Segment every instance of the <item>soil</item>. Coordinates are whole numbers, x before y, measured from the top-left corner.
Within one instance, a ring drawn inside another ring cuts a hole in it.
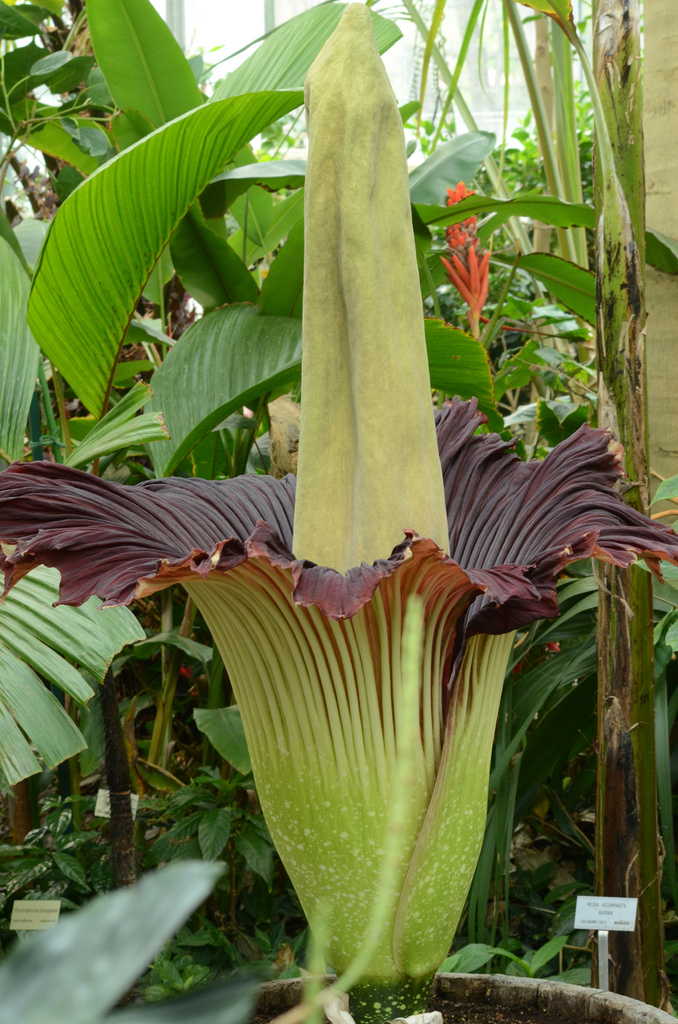
[[[439,1010],[443,1017],[444,1024],[582,1024],[581,1018],[555,1016],[533,1008],[524,1010],[485,1004],[467,1003],[451,1003],[445,999],[435,998],[428,1003],[428,1011]],[[278,1014],[257,1014],[252,1020],[250,1024],[272,1024]]]

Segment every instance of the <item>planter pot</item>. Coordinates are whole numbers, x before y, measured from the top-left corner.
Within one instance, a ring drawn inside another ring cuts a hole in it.
[[[548,1024],[585,1024],[590,1021],[602,1024],[676,1024],[676,1018],[663,1011],[633,999],[615,994],[554,981],[503,976],[468,974],[442,974],[435,977],[432,995],[433,1008],[441,1010],[446,1024],[479,1024],[484,1019],[487,1023]],[[303,979],[289,979],[264,984],[257,1008],[257,1021],[272,1019],[295,1006],[302,1000]]]

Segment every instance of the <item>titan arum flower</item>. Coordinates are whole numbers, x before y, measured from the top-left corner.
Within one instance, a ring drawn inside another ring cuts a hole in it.
[[[429,981],[449,949],[474,871],[484,829],[491,748],[505,669],[516,628],[557,613],[556,579],[569,562],[589,556],[627,566],[642,556],[657,576],[661,557],[678,563],[678,541],[673,533],[631,510],[614,492],[622,471],[620,449],[604,431],[583,427],[541,462],[522,463],[508,442],[476,431],[484,419],[474,403],[454,400],[433,417],[408,192],[404,138],[397,105],[372,37],[368,8],[354,3],[310,70],[306,88],[310,146],[307,176],[302,421],[298,479],[249,476],[221,482],[165,478],[126,487],[54,463],[15,464],[0,475],[0,535],[7,589],[39,562],[60,569],[62,603],[79,604],[95,593],[107,605],[125,604],[174,584],[183,584],[201,611],[223,656],[244,721],[259,796],[273,839],[332,967],[342,972],[362,945],[380,875],[402,715],[401,639],[407,596],[417,594],[423,603],[424,621],[416,774],[386,926],[366,977],[352,992],[354,1018],[368,1024],[424,1009]]]

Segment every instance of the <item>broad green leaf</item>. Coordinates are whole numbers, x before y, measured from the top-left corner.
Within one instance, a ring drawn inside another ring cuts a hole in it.
[[[85,81],[94,66],[94,58],[87,56],[76,56],[71,60],[63,62],[60,66],[51,68],[38,74],[28,81],[31,88],[39,84],[46,84],[52,94],[59,95],[72,92],[81,83]],[[54,56],[58,55],[67,51],[58,51]]]
[[[84,891],[89,892],[85,869],[81,863],[73,855],[55,851],[52,856],[55,864],[59,869],[63,875],[80,886]]]
[[[167,646],[174,647],[182,651],[191,659],[201,661],[207,673],[212,657],[212,647],[196,642],[188,637],[181,636],[177,631],[159,633],[137,643],[134,648],[135,657],[147,657],[159,650],[161,646]]]
[[[194,709],[194,718],[200,731],[204,733],[216,751],[239,772],[244,775],[251,771],[251,764],[239,708],[234,705],[230,707],[215,709]]]
[[[267,224],[265,236],[261,245],[255,238],[257,230],[256,224],[251,224],[248,217],[248,239],[246,261],[248,265],[269,254],[277,247],[282,239],[287,236],[295,224],[303,217],[304,191],[300,189],[290,195],[276,202],[272,203],[270,219]],[[241,228],[229,237],[228,242],[238,254],[242,254],[243,244],[243,232]]]
[[[128,148],[153,132],[154,128],[150,121],[138,111],[132,108],[127,108],[115,114],[111,121],[111,128],[118,152]]]
[[[40,33],[40,22],[44,19],[45,13],[43,9],[30,4],[10,5],[0,0],[0,29],[4,29],[4,38],[10,40],[34,36]]]
[[[92,598],[81,607],[53,606],[58,597],[58,571],[39,567],[19,582],[0,606],[0,766],[8,780],[13,783],[41,770],[21,731],[20,726],[48,764],[55,765],[83,749],[86,742],[68,715],[34,672],[55,684],[81,703],[90,699],[93,691],[70,662],[74,662],[101,681],[114,655],[125,645],[143,637],[143,632],[127,608],[98,609],[98,599]]]
[[[252,275],[237,254],[228,244],[227,239],[219,236],[205,219],[197,202],[179,225],[171,240],[170,250],[175,269],[185,289],[208,311],[228,303],[257,301],[258,291]]]
[[[530,965],[530,972],[532,976],[536,976],[537,972],[559,953],[568,941],[569,935],[561,935],[555,937],[534,952]]]
[[[271,845],[261,836],[251,831],[248,835],[240,834],[234,838],[234,845],[236,849],[244,858],[248,866],[266,882],[270,891],[273,875],[273,850]]]
[[[539,435],[544,438],[549,445],[554,447],[573,433],[589,419],[589,403],[576,403],[539,399],[537,403],[536,422]]]
[[[301,345],[301,323],[297,320],[268,316],[258,316],[256,306],[234,306],[214,311],[187,329],[173,347],[153,377],[154,398],[146,410],[162,410],[171,440],[155,444],[150,452],[158,476],[169,475],[195,445],[233,411],[282,385],[298,379],[300,371]]]
[[[135,415],[138,410],[149,401],[153,394],[151,387],[143,382],[138,382],[88,433],[84,440],[77,445],[65,461],[66,465],[75,467],[84,465],[105,454],[134,445],[168,439],[168,432],[164,424],[161,413],[144,414],[140,416]]]
[[[476,397],[480,408],[487,416],[493,429],[501,425],[501,420],[496,410],[488,355],[481,343],[470,335],[439,320],[427,317],[424,322],[431,386],[450,396],[456,396],[465,400]]]
[[[518,264],[519,268],[530,272],[567,308],[591,324],[595,325],[595,275],[590,271],[553,254],[539,253],[532,253],[520,257]]]
[[[570,40],[574,40],[577,36],[575,27],[571,0],[517,0],[523,5],[543,13],[554,19],[564,31]]]
[[[100,609],[98,599],[94,596],[79,608],[63,605],[53,606],[58,599],[59,573],[53,569],[38,567],[16,585],[0,605],[0,636],[5,644],[10,626],[18,636],[20,630],[25,648],[25,660],[32,664],[33,653],[29,650],[31,637],[45,643],[55,651],[86,669],[97,681],[101,682],[115,654],[124,646],[144,638],[144,634],[130,610],[124,607]],[[90,690],[77,673],[78,683],[66,685],[45,669],[37,659],[34,668],[81,701],[89,698]]]
[[[264,250],[266,236],[271,226],[274,210],[274,204],[272,195],[260,188],[250,188],[247,193],[234,200],[229,207],[231,214],[240,226],[243,231],[247,230],[248,241]]]
[[[448,187],[455,188],[459,181],[467,182],[474,176],[485,159],[493,150],[496,143],[496,135],[488,132],[471,132],[456,136],[451,140],[437,147],[431,156],[409,174],[410,196],[411,202],[415,204],[441,204],[445,202]]]
[[[203,986],[187,995],[137,1007],[111,1015],[107,1020],[112,1024],[192,1024],[247,1024],[253,1017],[256,989],[256,983],[252,978],[238,979],[221,984],[212,984]]]
[[[118,363],[115,373],[113,382],[113,386],[117,388],[127,388],[133,386],[135,375],[142,373],[148,372],[154,369],[155,364],[146,358],[139,360],[131,360]]]
[[[652,504],[661,500],[666,500],[678,498],[678,476],[674,476],[665,480],[660,483],[652,500]]]
[[[230,836],[232,815],[232,809],[227,807],[221,807],[208,812],[203,815],[198,831],[198,837],[201,851],[204,859],[208,861],[216,860],[222,852]]]
[[[285,89],[302,87],[308,70],[324,44],[336,28],[347,4],[320,4],[286,22],[269,35],[257,50],[215,87],[213,101],[259,89]],[[376,44],[381,54],[401,38],[402,34],[395,24],[371,11]]]
[[[9,784],[13,785],[25,778],[35,774],[41,771],[41,767],[30,746],[24,737],[11,712],[6,709],[0,697],[0,771]],[[41,686],[40,682],[36,677],[36,682]]]
[[[10,462],[22,457],[24,436],[29,409],[36,383],[39,355],[39,350],[26,324],[26,310],[30,285],[28,276],[18,257],[4,238],[0,236],[0,456]],[[0,218],[7,220],[1,212]]]
[[[417,209],[423,223],[443,226],[460,222],[474,215],[495,214],[481,229],[479,233],[483,239],[511,217],[530,217],[548,224],[561,227],[582,226],[593,229],[595,220],[593,207],[584,203],[569,203],[556,197],[539,195],[521,196],[508,200],[496,199],[492,197],[473,195],[451,206],[417,205]]]
[[[646,262],[665,273],[678,274],[678,241],[667,236],[653,229],[646,229]]]
[[[153,267],[176,227],[206,185],[250,138],[301,102],[300,92],[247,94],[206,105],[165,125],[100,168],[69,197],[55,218],[35,273],[28,314],[29,324],[38,342],[91,413],[101,415],[127,327]],[[78,317],[63,317],[63,309],[78,309]],[[77,275],[70,273],[73,266],[80,268]]]
[[[74,141],[72,135],[67,132],[57,121],[51,120],[42,125],[37,125],[26,138],[26,144],[52,156],[56,157],[74,166],[84,174],[90,174],[98,168],[98,161],[89,153],[83,152]]]
[[[0,644],[0,705],[13,717],[18,733],[20,728],[48,766],[52,767],[83,749],[85,745],[84,739],[73,721],[65,712],[58,701],[27,664]],[[10,742],[9,747],[0,751],[0,766],[10,782],[19,781],[13,775],[13,755],[14,743]],[[40,770],[37,761],[30,774]],[[20,734],[14,739],[24,740]]]
[[[277,254],[263,282],[259,298],[259,307],[262,314],[269,315],[302,318],[304,239],[304,222],[300,219],[289,233],[285,242]]]
[[[247,164],[229,169],[216,176],[213,182],[222,181],[236,181],[245,183],[249,186],[255,184],[262,185],[270,189],[275,190],[286,188],[293,189],[302,187],[305,181],[306,167],[306,160],[297,159],[293,160],[273,160]]]
[[[73,55],[70,51],[60,50],[39,59],[30,67],[30,75],[40,77],[48,76],[60,68],[73,59]]]
[[[88,22],[97,63],[103,72],[112,97],[120,108],[133,107],[157,127],[201,105],[204,100],[189,64],[167,25],[149,0],[89,0],[87,11]]]
[[[502,950],[486,944],[470,943],[449,957],[441,965],[437,973],[471,973],[486,965],[494,957],[502,954]]]
[[[130,987],[191,912],[207,898],[224,868],[199,862],[188,862],[169,866],[145,876],[134,887],[96,898],[83,909],[63,917],[56,927],[43,931],[29,944],[15,945],[0,969],[0,1024],[46,1024],[91,1024],[102,1017]],[[36,962],[39,966],[40,983],[36,985]],[[116,1018],[123,1022],[127,1015],[122,1013]]]

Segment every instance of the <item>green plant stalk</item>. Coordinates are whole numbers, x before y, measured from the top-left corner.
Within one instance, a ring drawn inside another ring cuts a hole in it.
[[[66,412],[63,389],[57,369],[50,360],[50,364],[59,414],[61,429],[64,440],[67,458],[72,453],[72,445],[68,423],[68,418]]]
[[[550,30],[550,46],[552,57],[555,106],[555,142],[556,154],[561,173],[565,197],[569,202],[579,203],[583,202],[580,162],[574,94],[574,82],[571,46],[565,34],[557,23],[548,18]],[[588,267],[588,259],[585,227],[572,227],[569,232],[574,244],[576,260],[581,266]]]
[[[658,841],[654,720],[653,623],[652,589],[648,575],[636,567],[626,570],[604,567],[599,606],[598,711],[598,768],[596,859],[596,892],[639,897],[639,927],[632,933],[610,934],[611,989],[658,1006],[667,1006],[668,994],[663,965],[663,938]],[[624,499],[634,508],[648,511],[644,346],[644,191],[639,16],[637,0],[595,0],[593,8],[594,38],[594,71],[590,66],[579,39],[574,39],[591,92],[596,131],[595,202],[596,213],[597,345],[599,380],[599,422],[623,443],[629,483]]]
[[[440,28],[446,3],[446,0],[436,0],[431,23],[425,42],[425,47],[422,64],[420,91],[420,107],[418,113],[418,132],[421,122],[421,116],[425,95],[428,73],[428,69],[436,37]]]
[[[167,768],[167,751],[171,736],[173,714],[172,709],[183,656],[181,649],[162,647],[163,673],[162,689],[154,723],[148,757],[149,764],[157,765],[163,768]],[[196,611],[195,603],[189,597],[186,603],[178,635],[185,637],[189,636],[194,622]],[[163,608],[163,630],[171,630],[171,618],[166,613],[166,604]],[[162,596],[171,595],[171,590],[163,592]]]
[[[485,168],[498,198],[509,199],[510,195],[505,185],[501,180],[495,160],[492,156],[488,156],[485,161]],[[523,253],[532,253],[532,246],[526,230],[516,217],[508,219],[507,223],[514,237],[520,246]],[[478,127],[458,87],[454,93],[454,101],[468,129],[472,131],[478,131]],[[403,0],[403,4],[407,10],[413,22],[424,38],[429,34],[426,25],[413,0]],[[453,81],[453,75],[438,47],[434,45],[432,51],[442,79],[449,89]]]
[[[38,379],[40,384],[43,400],[43,404],[48,427],[53,440],[51,446],[54,459],[56,463],[63,463],[63,458],[57,441],[58,437],[56,421],[54,415],[51,402],[51,397],[45,374],[42,358],[38,361]]]
[[[462,40],[460,50],[451,80],[448,85],[448,89],[430,150],[434,151],[440,139],[443,128],[458,86],[458,82],[462,72],[472,37],[483,5],[488,0],[474,0],[474,5],[469,15]]]
[[[528,46],[519,12],[514,0],[504,0],[504,7],[509,19],[518,51],[533,111],[548,187],[552,195],[565,199],[565,192],[554,148],[552,133],[537,80],[533,59]],[[558,226],[556,230],[562,256],[571,262],[575,261],[575,252],[568,229]]]

